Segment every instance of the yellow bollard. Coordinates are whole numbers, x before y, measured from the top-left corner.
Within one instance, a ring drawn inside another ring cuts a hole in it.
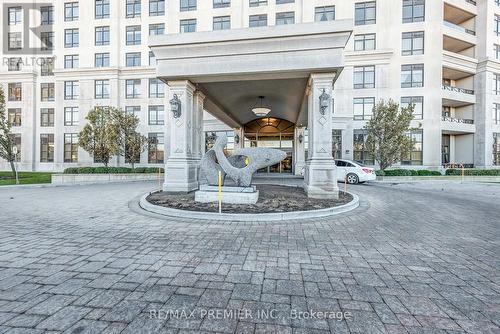
[[[218,199],[219,209],[219,213],[222,213],[222,173],[220,170],[218,173]]]

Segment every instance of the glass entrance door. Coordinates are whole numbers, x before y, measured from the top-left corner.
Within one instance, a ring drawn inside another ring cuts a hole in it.
[[[275,165],[264,168],[258,171],[260,173],[292,173],[294,141],[294,124],[285,120],[283,120],[272,118],[264,118],[248,123],[245,127],[245,136],[244,147],[257,147],[279,149],[287,153],[287,157],[282,161]]]

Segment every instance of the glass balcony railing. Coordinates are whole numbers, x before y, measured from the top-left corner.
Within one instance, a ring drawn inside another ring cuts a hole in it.
[[[474,120],[472,119],[465,119],[459,118],[443,115],[442,117],[442,121],[447,122],[455,123],[470,124],[474,124]]]
[[[474,0],[465,0],[466,2],[472,4],[473,5],[477,5],[476,1]]]
[[[451,86],[449,85],[444,85],[442,86],[443,90],[446,90],[461,93],[472,95],[474,95],[474,90],[470,89],[463,88]]]
[[[448,27],[449,27],[458,31],[464,32],[471,35],[475,36],[476,34],[476,32],[470,29],[468,29],[450,22],[448,21],[443,21],[443,24]]]

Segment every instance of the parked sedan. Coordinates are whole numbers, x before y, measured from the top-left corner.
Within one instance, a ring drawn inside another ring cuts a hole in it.
[[[337,177],[338,181],[344,182],[346,181],[350,184],[362,183],[368,181],[375,180],[376,178],[375,170],[372,168],[364,166],[358,163],[348,160],[341,160],[339,159],[335,161],[337,168]]]

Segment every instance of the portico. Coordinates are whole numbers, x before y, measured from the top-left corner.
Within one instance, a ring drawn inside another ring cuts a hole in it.
[[[325,22],[207,32],[153,36],[149,44],[157,59],[157,76],[168,85],[172,110],[168,112],[165,132],[167,156],[164,190],[170,192],[189,192],[198,189],[198,165],[204,151],[204,138],[202,126],[203,112],[205,110],[235,130],[239,139],[238,146],[251,145],[254,132],[249,131],[248,125],[263,119],[252,112],[259,96],[264,96],[271,111],[265,118],[279,120],[279,138],[289,140],[291,147],[284,147],[284,151],[290,150],[292,169],[297,175],[304,169],[304,188],[310,197],[323,198],[336,198],[338,194],[335,165],[332,156],[332,143],[333,87],[344,66],[344,48],[351,34],[353,25],[351,19]],[[309,143],[307,161],[305,157],[304,129],[308,129]]]

